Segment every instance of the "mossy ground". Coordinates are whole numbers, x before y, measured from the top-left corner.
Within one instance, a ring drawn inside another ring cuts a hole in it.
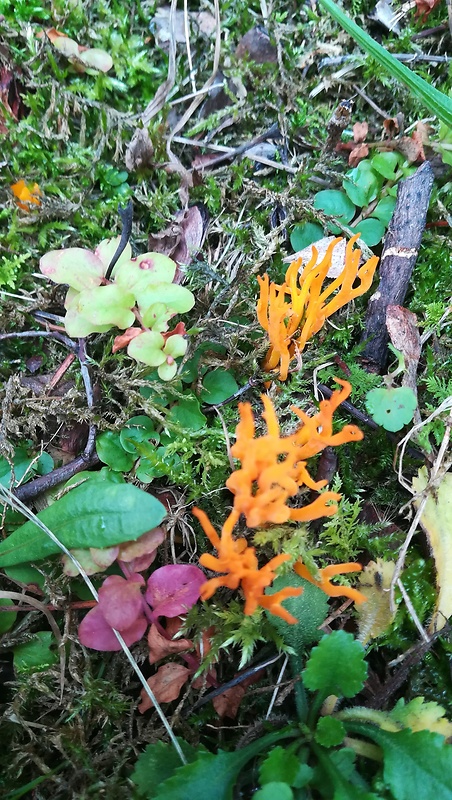
[[[90,248],[120,230],[117,206],[134,199],[132,246],[139,252],[147,249],[147,237],[164,229],[181,208],[181,174],[167,169],[166,136],[190,101],[165,106],[149,125],[155,165],[141,173],[125,171],[124,156],[140,115],[167,77],[168,53],[157,41],[154,2],[105,0],[95,3],[4,0],[2,6],[0,62],[17,83],[9,84],[9,102],[20,96],[19,120],[5,112],[0,189],[0,285],[2,293],[1,329],[9,332],[37,329],[29,309],[59,312],[63,295],[37,274],[40,255],[52,249],[75,246]],[[260,3],[221,2],[221,70],[237,87],[227,104],[206,116],[202,105],[181,132],[184,137],[207,139],[236,148],[277,125],[280,133],[274,158],[299,170],[261,168],[246,157],[204,173],[189,194],[189,203],[203,203],[211,216],[206,242],[188,269],[186,283],[198,300],[186,327],[198,330],[190,339],[190,355],[204,342],[203,363],[230,370],[241,387],[258,375],[267,343],[256,321],[257,274],[267,271],[278,282],[284,274],[283,258],[291,251],[288,237],[296,223],[325,220],[311,204],[318,188],[339,188],[347,165],[343,155],[323,152],[326,125],[340,99],[355,98],[351,123],[343,138],[350,139],[352,121],[368,121],[374,140],[380,136],[382,120],[354,88],[355,84],[392,118],[402,110],[407,127],[427,115],[406,89],[362,54],[328,17],[298,3],[274,3],[267,24],[276,60],[262,65],[234,53],[242,34],[264,22]],[[38,612],[32,612],[2,638],[5,662],[1,732],[1,784],[3,797],[76,798],[133,796],[128,776],[142,745],[164,736],[155,715],[138,716],[134,705],[140,688],[122,656],[82,650],[77,643],[77,615],[66,613],[68,665],[61,703],[58,666],[31,675],[13,675],[8,654],[43,626]],[[56,434],[61,423],[95,422],[100,430],[119,430],[133,414],[152,412],[140,393],[145,371],[123,354],[111,355],[112,336],[94,336],[88,353],[93,360],[98,397],[94,413],[88,413],[76,361],[67,373],[68,391],[61,397],[39,398],[17,380],[28,374],[27,359],[39,357],[41,373],[52,373],[62,361],[62,348],[48,340],[13,339],[1,343],[0,376],[4,384],[2,453],[23,445],[35,453]],[[394,558],[409,524],[397,511],[408,499],[393,470],[394,444],[382,433],[367,431],[363,443],[341,448],[338,467],[344,500],[338,524],[303,532],[299,542],[310,556],[338,561],[380,557]],[[415,312],[422,328],[437,327],[423,354],[418,374],[421,412],[425,417],[450,394],[450,329],[439,322],[449,303],[451,278],[446,229],[432,225],[426,232],[405,305]],[[287,408],[294,403],[312,404],[313,370],[328,362],[317,375],[326,384],[339,372],[335,358],[346,360],[353,388],[352,403],[363,409],[364,395],[377,381],[359,365],[359,344],[367,299],[361,298],[324,329],[303,355],[303,367],[273,396],[283,427],[294,423]],[[156,482],[173,489],[181,505],[200,501],[220,527],[227,499],[224,484],[230,470],[221,421],[211,412],[201,433],[180,435],[176,448],[184,463],[175,480]],[[233,601],[225,614],[190,615],[192,629],[217,625],[217,646],[234,637],[219,669],[222,681],[234,676],[243,649],[249,654],[271,636],[266,622],[242,617],[241,603]],[[265,713],[268,694],[250,690],[235,722],[222,725],[208,704],[189,719],[177,713],[173,721],[179,735],[212,748],[232,742]],[[421,694],[452,709],[448,640],[445,636],[413,671],[401,690],[406,698]],[[79,74],[37,31],[42,27],[62,30],[82,44],[105,49],[114,59],[111,73]],[[423,623],[434,608],[434,569],[420,536],[410,551],[403,582]],[[386,664],[418,640],[408,612],[402,609],[369,658],[376,677],[384,679]],[[412,36],[426,25],[405,16],[400,40],[366,18],[372,4],[356,0],[347,9],[393,52],[416,52]],[[214,38],[191,25],[191,53],[197,89],[211,76]],[[27,215],[16,206],[9,186],[20,179],[39,184],[45,198],[41,206]],[[452,213],[449,176],[442,170],[435,181],[428,221],[434,223]],[[173,102],[192,92],[184,44],[178,43]],[[361,58],[352,73],[334,78],[335,67],[317,70],[322,56],[360,54]],[[55,570],[44,570],[49,602],[64,601],[69,586]],[[418,65],[417,70],[447,93],[451,83],[447,65]],[[236,402],[221,409],[230,437],[238,420]],[[172,148],[184,166],[189,168],[194,150],[174,141]],[[428,52],[445,53],[445,39],[439,34],[426,40]],[[436,421],[428,431],[433,444],[441,441],[445,425]],[[441,4],[427,20],[430,27],[445,21]],[[145,663],[145,645],[134,648],[138,662]],[[246,398],[257,402],[260,385],[248,392]],[[179,387],[168,385],[167,391],[177,398]],[[205,541],[195,525],[198,548]],[[419,466],[407,459],[408,474]],[[213,12],[208,4],[192,10]]]

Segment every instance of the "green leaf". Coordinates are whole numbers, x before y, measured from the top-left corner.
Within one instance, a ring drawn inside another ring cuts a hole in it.
[[[376,198],[381,185],[381,178],[373,171],[369,161],[366,160],[361,162],[358,166],[347,173],[343,181],[343,188],[352,202],[357,206],[362,208],[366,206]]]
[[[15,581],[17,581],[27,586],[37,586],[41,589],[45,588],[46,577],[37,569],[25,564],[18,564],[20,565],[5,567],[4,572]],[[92,599],[92,595],[90,594],[88,599]]]
[[[277,746],[269,753],[261,764],[259,770],[259,782],[262,785],[274,782],[283,782],[294,786],[299,773],[300,765],[300,759],[293,753],[288,752],[286,748]]]
[[[55,644],[55,637],[51,631],[40,631],[35,634],[31,640],[14,648],[14,668],[19,673],[44,671],[58,662],[58,654],[53,650],[51,650],[51,646]]]
[[[31,458],[23,447],[17,447],[15,451],[14,458],[12,459],[14,467],[15,485],[20,482],[26,473],[29,480],[38,470],[38,460]],[[9,488],[11,483],[11,470],[9,462],[2,456],[0,459],[0,484]]]
[[[121,447],[127,452],[137,454],[136,443],[147,442],[151,439],[158,444],[160,438],[159,434],[155,431],[153,420],[144,415],[139,415],[132,418],[126,423],[125,427],[121,430],[119,435]]]
[[[288,784],[283,782],[277,782],[270,782],[253,794],[253,800],[293,800],[294,796],[292,790]]]
[[[135,304],[135,299],[133,294],[114,284],[109,284],[96,287],[80,292],[76,304],[71,304],[71,311],[75,312],[96,326],[114,325],[121,329],[125,329],[132,325],[135,319],[132,309]]]
[[[138,759],[131,777],[141,795],[150,798],[154,797],[158,786],[172,776],[177,768],[181,766],[181,761],[176,751],[171,743],[159,741],[154,744],[149,744]],[[201,749],[197,750],[183,740],[177,737],[183,753],[189,763],[194,761]]]
[[[355,215],[356,209],[354,204],[344,192],[337,190],[322,190],[315,195],[313,204],[315,209],[323,210],[325,213],[334,217],[343,224],[350,222]],[[334,232],[339,230],[335,228]]]
[[[265,590],[265,594],[271,594],[288,587],[303,589],[303,593],[297,597],[292,597],[284,600],[284,607],[299,621],[295,624],[290,624],[275,615],[266,612],[267,618],[276,629],[283,639],[285,645],[292,647],[298,655],[302,655],[306,646],[319,640],[323,633],[317,629],[327,617],[328,611],[328,602],[326,594],[321,590],[295,573],[277,577],[273,582],[271,587]]]
[[[388,180],[392,181],[397,179],[396,173],[400,164],[404,159],[398,153],[391,151],[387,152],[382,152],[376,153],[371,160],[372,168]]]
[[[333,631],[332,633],[323,637],[319,644],[312,651],[303,674],[303,680],[306,687],[312,691],[319,690],[324,697],[331,694],[341,697],[353,697],[362,689],[367,673],[367,665],[364,660],[364,650],[362,646],[352,635],[342,631]]]
[[[295,736],[294,731],[285,729],[285,731],[277,731],[262,737],[251,744],[234,752],[225,752],[220,750],[216,755],[204,752],[199,754],[197,758],[193,763],[177,768],[174,775],[155,788],[155,792],[146,796],[158,800],[186,800],[191,797],[197,800],[228,800],[232,800],[234,786],[239,775],[244,766],[253,758],[270,746],[275,744],[278,740]]]
[[[445,743],[444,736],[426,731],[412,732],[408,730],[397,732],[390,732],[374,726],[361,723],[345,723],[347,730],[369,738],[382,748],[384,757],[383,766],[383,777],[395,800],[433,800],[452,800],[452,746]]]
[[[168,415],[168,420],[179,425],[183,428],[194,431],[200,430],[205,424],[207,420],[200,410],[200,406],[197,399],[191,394],[173,405]]]
[[[452,100],[446,95],[427,82],[399,61],[348,17],[333,0],[319,0],[320,6],[326,10],[352,37],[357,42],[381,65],[391,74],[407,86],[413,94],[422,100],[427,108],[451,128],[452,124]]]
[[[238,390],[238,386],[231,372],[221,369],[217,369],[205,374],[203,381],[203,388],[200,394],[200,398],[202,402],[213,405],[220,403],[233,395]]]
[[[87,481],[69,492],[37,515],[61,541],[69,549],[94,547],[103,548],[129,541],[135,540],[144,533],[159,525],[166,515],[165,507],[155,498],[130,484],[114,484],[106,481],[101,490],[98,483]],[[32,521],[28,521],[0,543],[0,567],[9,566],[41,559],[60,552],[60,548],[41,530]]]
[[[373,247],[381,241],[384,235],[386,229],[384,223],[379,220],[371,217],[365,219],[357,225],[352,227],[351,230],[355,233],[359,233],[362,239],[369,247]]]
[[[372,217],[379,219],[386,227],[388,225],[392,217],[396,202],[396,198],[389,196],[385,196],[380,200],[375,208],[372,213]]]
[[[109,466],[113,471],[122,472],[128,472],[132,467],[136,459],[136,454],[135,456],[123,449],[121,442],[120,435],[112,431],[106,431],[98,436],[96,440],[96,451],[98,456],[101,461]]]
[[[14,624],[17,617],[17,612],[13,611],[0,611],[0,634],[4,633],[10,629]],[[8,598],[4,598],[0,597],[0,606],[9,606],[14,605],[14,601]]]
[[[319,224],[308,222],[301,225],[296,225],[290,236],[290,242],[292,247],[295,252],[302,250],[323,237],[323,229]]]
[[[398,431],[411,421],[417,405],[416,397],[412,389],[408,387],[398,387],[396,388],[380,388],[374,389],[367,393],[366,398],[366,406],[367,410],[377,424],[382,426],[386,430],[393,432]]]
[[[315,733],[315,738],[318,743],[325,747],[331,747],[336,746],[342,743],[346,733],[343,723],[339,720],[330,716],[325,717],[321,717],[318,721]]]

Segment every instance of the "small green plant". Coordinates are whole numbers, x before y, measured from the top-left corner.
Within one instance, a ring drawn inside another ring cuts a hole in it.
[[[64,322],[67,333],[72,337],[85,337],[95,332],[104,333],[116,326],[126,332],[115,340],[114,351],[125,346],[129,355],[137,361],[158,369],[161,380],[171,380],[177,372],[176,358],[185,354],[188,345],[183,335],[185,329],[182,322],[172,331],[168,331],[168,322],[176,314],[185,313],[194,306],[194,297],[188,289],[173,282],[177,265],[167,256],[157,253],[147,253],[133,259],[129,243],[123,247],[118,237],[100,242],[94,252],[80,248],[51,251],[42,257],[40,263],[41,272],[58,284],[70,285],[65,302],[66,314]],[[132,327],[136,319],[141,327]]]
[[[371,248],[382,240],[394,210],[398,181],[412,173],[412,169],[401,154],[392,151],[375,153],[372,157],[361,160],[359,164],[346,173],[342,182],[343,190],[329,189],[317,192],[314,197],[314,207],[335,219],[343,225],[349,226],[354,234],[359,233],[363,241]],[[306,223],[295,227],[291,235],[291,243],[295,251],[303,249],[323,236],[323,229],[317,223]],[[332,234],[340,234],[340,228],[331,221],[327,227]]]
[[[366,396],[366,408],[374,421],[388,431],[395,432],[400,430],[411,421],[417,406],[417,397],[409,386],[394,387],[394,378],[405,370],[403,354],[395,349],[392,345],[388,345],[399,361],[398,367],[391,373],[384,377],[385,387],[372,389]]]
[[[297,675],[301,691],[307,700],[305,706],[299,709],[299,722],[265,735],[235,752],[218,751],[215,755],[202,747],[196,749],[184,742],[180,742],[186,763],[182,766],[171,745],[161,742],[149,745],[139,758],[132,777],[140,797],[150,800],[182,800],[196,794],[197,800],[209,800],[213,792],[217,800],[230,800],[239,785],[242,795],[268,800],[317,796],[329,800],[336,798],[375,800],[391,797],[409,800],[415,795],[424,800],[429,800],[433,788],[437,797],[445,800],[452,794],[452,748],[445,741],[452,731],[452,724],[446,719],[443,707],[418,697],[406,704],[401,699],[391,711],[376,711],[357,706],[340,711],[336,709],[342,698],[349,701],[362,690],[368,672],[363,647],[352,635],[342,631],[334,631],[314,647],[304,669]],[[260,789],[256,785],[256,766]]]

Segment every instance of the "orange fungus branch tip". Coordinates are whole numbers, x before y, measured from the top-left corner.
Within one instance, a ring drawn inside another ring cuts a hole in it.
[[[10,187],[16,199],[16,203],[18,207],[27,212],[31,211],[30,204],[41,205],[41,199],[42,193],[38,184],[36,182],[32,185],[28,186],[23,179],[10,186]]]
[[[326,319],[353,299],[363,294],[370,288],[378,261],[374,255],[360,267],[361,249],[353,249],[359,234],[351,238],[346,247],[344,269],[325,289],[323,284],[331,267],[334,249],[342,240],[341,236],[332,241],[323,259],[317,264],[318,252],[313,245],[311,258],[299,275],[302,264],[301,258],[292,262],[287,270],[284,283],[280,285],[270,282],[267,274],[258,278],[260,289],[260,297],[257,304],[257,315],[259,323],[268,334],[271,344],[262,368],[268,371],[278,370],[280,380],[286,380],[291,359],[299,352],[303,350],[308,340],[321,329]]]
[[[278,567],[292,558],[288,555],[279,554],[259,569],[255,548],[250,546],[245,538],[233,538],[233,531],[242,513],[249,528],[290,521],[309,521],[334,514],[341,495],[329,491],[323,492],[312,502],[299,508],[287,506],[287,500],[298,495],[302,485],[317,491],[325,486],[326,481],[314,481],[307,470],[306,460],[327,447],[362,439],[364,434],[354,425],[345,425],[339,433],[333,434],[333,413],[344,399],[350,395],[351,387],[347,381],[336,379],[342,388],[332,393],[331,399],[321,401],[319,411],[311,417],[296,406],[291,409],[301,419],[301,425],[290,435],[282,436],[274,407],[269,397],[262,396],[267,433],[257,438],[254,415],[250,403],[239,403],[240,421],[236,429],[236,441],[230,452],[242,464],[225,482],[234,497],[233,506],[219,536],[205,512],[195,507],[193,512],[218,555],[203,554],[199,560],[203,567],[221,574],[206,581],[201,587],[201,598],[206,601],[222,586],[234,590],[241,588],[245,598],[244,614],[251,615],[261,606],[291,624],[297,621],[281,604],[286,598],[300,596],[302,589],[288,587],[271,595],[265,595],[264,590],[274,581]],[[327,567],[319,571],[319,580],[314,579],[300,560],[295,567],[296,572],[331,596],[347,596],[359,603],[366,598],[357,590],[331,584],[330,577],[345,572],[360,571],[361,565],[345,564]]]
[[[332,565],[326,567],[318,570],[318,579],[314,578],[304,564],[299,559],[294,566],[294,571],[301,577],[319,588],[331,597],[347,597],[357,604],[361,604],[367,600],[366,596],[359,591],[350,587],[344,586],[338,586],[331,583],[331,577],[337,575],[362,571],[362,565],[358,563],[347,563]]]

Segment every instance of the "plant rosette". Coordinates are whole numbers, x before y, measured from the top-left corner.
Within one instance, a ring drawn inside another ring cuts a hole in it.
[[[104,333],[115,327],[130,331],[135,319],[139,319],[142,327],[128,337],[128,354],[137,361],[157,367],[161,380],[170,380],[175,374],[177,367],[174,359],[185,354],[187,343],[176,327],[174,334],[163,335],[168,329],[169,320],[177,314],[185,313],[193,307],[195,300],[193,295],[187,288],[173,283],[176,270],[176,263],[166,256],[158,253],[148,253],[132,258],[130,243],[126,245],[113,270],[111,281],[104,278],[120,241],[120,237],[102,241],[93,251],[81,248],[72,248],[50,251],[40,259],[40,271],[56,283],[70,286],[65,301],[66,314],[64,322],[68,335],[75,338],[88,336],[93,333]]]

